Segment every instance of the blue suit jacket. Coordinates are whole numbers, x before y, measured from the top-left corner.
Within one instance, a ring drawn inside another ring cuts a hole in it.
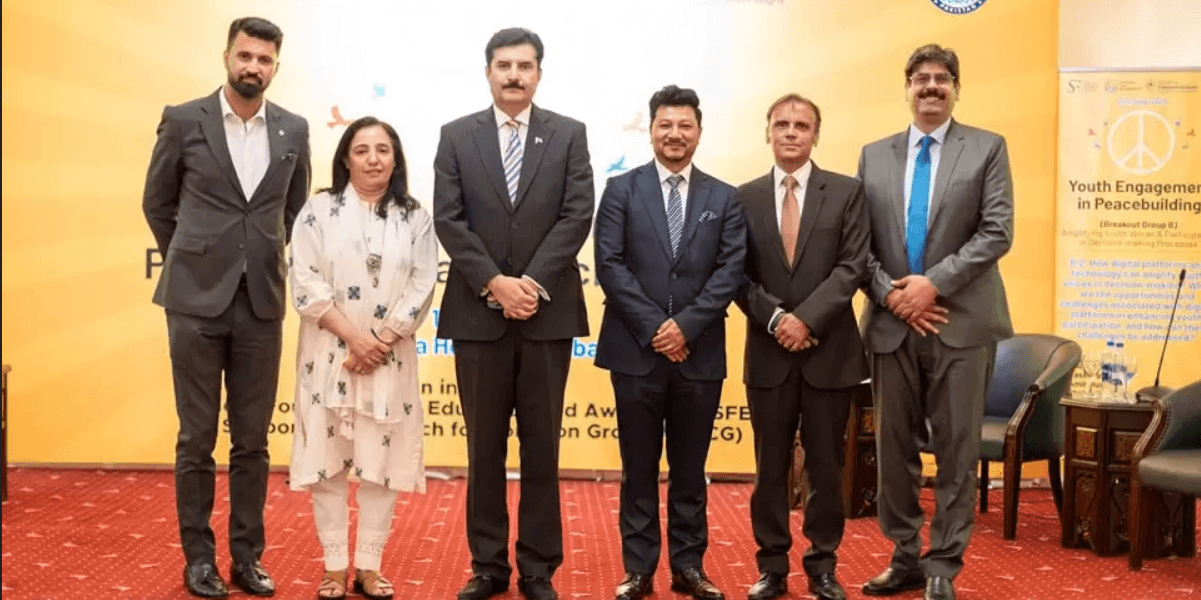
[[[661,356],[650,346],[657,329],[671,316],[685,335],[691,356],[679,366],[684,377],[696,380],[720,380],[726,378],[725,321],[728,306],[735,297],[744,278],[744,260],[746,252],[746,222],[735,197],[735,188],[693,167],[678,258],[672,258],[664,198],[654,161],[608,180],[596,214],[594,240],[598,279],[606,297],[595,365],[619,373],[638,376],[649,374]],[[669,296],[675,313],[668,315]]]

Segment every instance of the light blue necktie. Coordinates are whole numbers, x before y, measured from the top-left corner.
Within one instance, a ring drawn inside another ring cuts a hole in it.
[[[511,203],[515,203],[522,166],[522,145],[519,135],[520,123],[510,120],[505,124],[512,129],[507,145],[503,164],[506,181]]]
[[[935,139],[925,135],[921,140],[921,149],[915,161],[907,218],[907,227],[906,231],[908,266],[911,273],[920,275],[924,270],[924,256],[927,232],[931,169],[931,159],[930,148]]]

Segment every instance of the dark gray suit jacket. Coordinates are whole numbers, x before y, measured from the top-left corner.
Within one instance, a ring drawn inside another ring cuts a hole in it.
[[[1014,198],[1005,139],[997,134],[951,121],[943,146],[930,205],[924,263],[926,275],[940,292],[939,305],[948,309],[949,324],[940,325],[939,338],[950,347],[964,348],[984,345],[1013,336],[1005,291],[997,263],[1012,245]],[[865,188],[872,236],[866,290],[870,299],[862,315],[863,337],[871,353],[894,352],[906,336],[909,327],[888,310],[883,300],[892,287],[889,282],[909,274],[906,248],[904,192],[908,129],[863,147],[857,173]]]
[[[171,311],[202,317],[217,317],[231,304],[245,265],[248,291],[255,315],[264,319],[281,319],[285,314],[286,245],[290,239],[293,221],[307,199],[310,183],[310,156],[307,120],[268,101],[265,108],[270,163],[259,186],[248,202],[237,177],[226,140],[218,90],[214,94],[164,109],[147,175],[143,200],[143,211],[165,261],[153,301]]]
[[[806,383],[819,389],[840,389],[855,385],[868,377],[868,365],[850,301],[865,275],[869,239],[863,187],[856,179],[822,170],[813,165],[802,203],[800,229],[793,264],[786,261],[775,205],[774,177],[771,172],[738,188],[738,200],[746,215],[749,236],[746,269],[747,281],[739,295],[738,304],[748,316],[744,382],[753,387],[774,387],[782,384],[793,366],[798,363]],[[785,350],[767,330],[777,307],[793,314],[807,324],[819,345],[796,353]]]
[[[691,354],[678,368],[685,377],[695,380],[720,380],[726,378],[725,327],[727,308],[741,286],[746,248],[746,224],[733,187],[693,167],[678,255],[673,261],[663,193],[654,161],[608,180],[597,214],[594,238],[598,280],[607,297],[596,356],[596,366],[623,374],[641,376],[650,373],[660,356],[650,345],[657,330],[668,317],[668,300],[671,296],[675,315],[670,315],[681,329]]]
[[[434,208],[436,234],[451,260],[439,318],[438,337],[458,340],[489,341],[501,338],[510,327],[517,328],[525,339],[537,341],[559,340],[588,335],[588,323],[577,256],[589,233],[594,204],[594,189],[584,124],[533,105],[525,145],[516,203],[510,203],[499,147],[498,126],[492,107],[443,125],[435,160]],[[537,313],[527,321],[506,320],[501,310],[489,308],[480,291],[497,274],[519,277],[527,274],[548,292],[551,301],[541,301]]]

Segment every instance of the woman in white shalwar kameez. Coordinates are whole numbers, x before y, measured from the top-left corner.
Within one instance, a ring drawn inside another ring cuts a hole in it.
[[[301,321],[297,360],[294,439],[290,476],[292,489],[312,492],[316,525],[327,568],[317,593],[320,598],[345,597],[349,568],[347,475],[351,470],[359,480],[359,518],[355,554],[355,589],[368,598],[391,598],[392,586],[379,572],[397,491],[424,491],[422,411],[414,334],[430,310],[437,269],[437,244],[430,214],[408,196],[405,166],[398,136],[388,124],[367,116],[349,125],[335,153],[333,185],[309,199],[296,220],[292,235],[291,293]]]

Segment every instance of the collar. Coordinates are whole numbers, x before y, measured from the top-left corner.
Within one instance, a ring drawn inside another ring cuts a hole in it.
[[[950,118],[929,134],[935,141],[940,146],[944,145],[948,130],[951,122]],[[910,148],[920,145],[920,140],[927,134],[921,132],[915,125],[911,124],[908,131],[908,143]]]
[[[223,86],[218,94],[223,118],[227,117],[231,115],[237,117],[227,100],[225,93],[228,86]],[[262,119],[265,124],[265,110],[267,103],[265,99],[260,105],[259,110],[253,115],[249,121],[253,121],[257,119]]]
[[[797,190],[804,190],[811,175],[813,167],[813,160],[808,160],[802,166],[792,173],[786,173],[777,165],[773,166],[774,189],[781,187],[785,176],[790,174],[797,180]]]
[[[691,175],[693,164],[691,161],[682,169],[677,173],[673,173],[656,158],[654,162],[657,172],[659,184],[666,183],[667,178],[674,174],[679,174],[684,178],[682,183],[687,184],[691,182]]]
[[[515,118],[511,118],[507,114],[494,104],[493,109],[496,120],[498,124],[498,130],[506,125],[509,120],[516,120],[521,125],[529,127],[532,108],[532,104],[523,109]]]

